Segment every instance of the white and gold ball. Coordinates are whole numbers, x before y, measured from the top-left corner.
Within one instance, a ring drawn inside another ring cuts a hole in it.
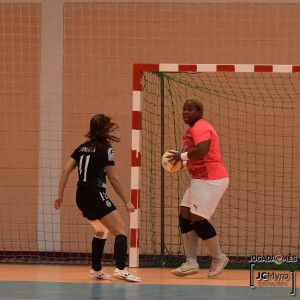
[[[174,150],[167,150],[162,156],[162,166],[166,172],[175,173],[181,169],[183,164],[181,160],[179,161],[174,165],[173,166],[173,162],[170,162],[170,158],[168,156],[172,155],[173,154],[169,151],[176,151]]]

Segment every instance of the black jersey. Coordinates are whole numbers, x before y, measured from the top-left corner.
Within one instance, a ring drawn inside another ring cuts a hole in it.
[[[103,145],[100,147],[92,147],[89,142],[87,142],[82,144],[77,148],[74,151],[71,156],[73,158],[76,160],[78,167],[78,180],[77,187],[96,187],[106,189],[106,173],[103,167],[110,165],[115,165],[114,158],[114,152],[110,145]]]

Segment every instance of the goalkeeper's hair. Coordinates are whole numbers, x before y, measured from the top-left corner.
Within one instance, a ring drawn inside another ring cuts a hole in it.
[[[202,112],[201,118],[203,115],[204,109],[204,105],[202,101],[197,97],[190,97],[188,98],[187,98],[185,102],[189,101],[194,103],[197,108],[200,112]]]

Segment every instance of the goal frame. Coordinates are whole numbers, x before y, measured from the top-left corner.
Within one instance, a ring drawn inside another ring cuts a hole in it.
[[[131,201],[135,207],[135,212],[130,214],[130,236],[129,259],[129,267],[139,267],[139,245],[140,223],[140,198],[141,154],[141,141],[142,119],[142,83],[141,79],[143,72],[208,72],[227,72],[254,73],[258,72],[277,73],[300,73],[300,65],[257,64],[163,64],[138,64],[133,64],[132,99],[132,131],[131,154],[131,178],[130,182],[131,196]]]

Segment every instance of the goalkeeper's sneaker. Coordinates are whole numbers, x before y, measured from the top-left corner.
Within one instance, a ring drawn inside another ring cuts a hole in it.
[[[123,279],[130,282],[141,282],[141,279],[138,277],[130,273],[127,268],[125,268],[122,270],[116,268],[114,272],[114,277],[118,278],[119,279]]]
[[[96,271],[92,269],[91,269],[88,276],[91,278],[99,279],[108,280],[112,279],[112,276],[109,275],[100,270],[101,271]]]
[[[219,258],[215,258],[213,259],[211,264],[209,274],[208,272],[208,277],[214,277],[220,274],[223,270],[229,261],[229,259],[225,254],[221,254],[223,255]]]
[[[178,276],[185,276],[195,274],[199,271],[199,267],[198,263],[192,263],[188,261],[187,261],[184,263],[179,267],[178,268],[171,271],[173,275]]]

